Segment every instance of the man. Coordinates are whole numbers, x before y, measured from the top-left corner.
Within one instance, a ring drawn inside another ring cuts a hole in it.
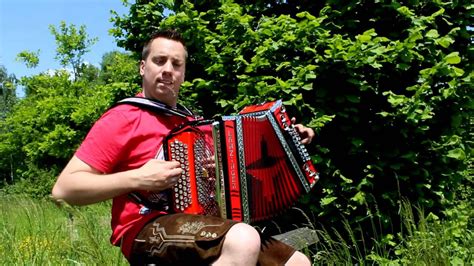
[[[166,193],[160,193],[175,185],[182,172],[179,163],[174,161],[164,161],[161,150],[161,143],[170,130],[185,121],[193,119],[191,114],[185,108],[181,108],[177,103],[180,86],[184,80],[187,52],[183,40],[176,31],[169,30],[155,33],[143,49],[140,70],[143,91],[136,96],[158,100],[172,108],[189,115],[185,117],[165,113],[158,114],[130,105],[119,105],[109,110],[96,122],[75,154],[59,176],[52,191],[54,197],[75,205],[83,205],[113,199],[112,212],[112,243],[120,246],[126,258],[133,264],[155,263],[161,265],[193,265],[202,264],[225,265],[246,265],[267,264],[310,265],[308,258],[301,253],[282,243],[273,239],[261,240],[258,232],[250,225],[216,217],[184,214],[167,214],[165,207],[160,210],[149,210],[128,196],[130,192],[139,191],[149,198],[166,200]],[[314,135],[314,131],[299,124],[297,129],[301,135],[304,143],[309,143]]]

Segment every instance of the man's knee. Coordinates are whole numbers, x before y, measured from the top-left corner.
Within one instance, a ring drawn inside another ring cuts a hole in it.
[[[239,250],[240,252],[246,252],[242,254],[258,254],[260,250],[260,236],[256,229],[249,225],[242,223],[238,223],[231,227],[225,237],[224,245],[231,250],[235,251]]]
[[[310,266],[311,264],[311,262],[307,256],[302,253],[298,251],[296,251],[290,258],[285,265],[292,266],[290,265],[301,266]]]
[[[224,239],[221,254],[217,260],[211,265],[256,265],[260,249],[260,237],[257,231],[253,227],[243,223],[239,223],[232,226],[227,233]]]

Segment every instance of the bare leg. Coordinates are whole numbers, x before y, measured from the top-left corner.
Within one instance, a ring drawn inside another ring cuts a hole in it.
[[[260,237],[257,231],[252,226],[242,223],[238,223],[230,228],[225,237],[220,257],[212,264],[216,266],[221,265],[229,266],[232,265],[256,265],[260,250]]]
[[[298,251],[296,251],[290,258],[285,265],[290,266],[292,265],[297,266],[308,266],[312,265],[310,260],[309,260],[307,256],[302,253]]]

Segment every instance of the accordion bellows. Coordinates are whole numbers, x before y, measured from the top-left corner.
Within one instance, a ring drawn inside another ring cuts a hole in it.
[[[166,159],[180,161],[183,172],[177,184],[172,190],[172,208],[177,212],[220,216],[226,218],[250,223],[272,218],[293,205],[301,195],[310,191],[320,177],[313,164],[306,149],[300,142],[301,140],[290,120],[281,101],[281,100],[245,107],[238,115],[222,117],[218,120],[201,120],[190,122],[172,131],[165,140],[164,149]]]

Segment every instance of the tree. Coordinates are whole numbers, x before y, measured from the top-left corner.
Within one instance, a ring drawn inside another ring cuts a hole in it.
[[[138,60],[135,59],[131,53],[125,52],[113,51],[104,54],[102,58],[101,67],[100,65],[101,73],[100,78],[104,83],[119,82],[127,82],[131,83],[140,84],[141,80],[138,69]]]
[[[69,71],[59,70],[22,78],[21,82],[27,92],[25,97],[17,102],[14,107],[0,122],[0,178],[10,180],[11,176],[15,176],[14,183],[4,188],[6,192],[27,194],[37,197],[44,197],[50,194],[51,187],[56,177],[72,155],[93,124],[106,109],[121,98],[135,94],[140,87],[132,81],[136,78],[138,72],[136,64],[134,68],[130,66],[136,63],[125,53],[116,52],[111,56],[104,56],[101,69],[83,63],[77,79],[71,80]]]
[[[4,66],[0,66],[0,136],[4,133],[8,132],[9,128],[4,123],[5,119],[12,111],[12,109],[15,104],[17,100],[16,93],[16,79],[13,75],[9,75],[6,68]],[[11,181],[12,177],[12,158],[10,154],[6,154],[5,158],[0,161],[0,169],[5,169],[2,171],[0,171],[0,181]]]
[[[55,58],[59,60],[61,65],[64,67],[71,65],[75,80],[79,74],[82,67],[83,61],[83,55],[88,52],[90,47],[97,42],[98,39],[96,38],[89,39],[87,34],[85,25],[81,25],[78,30],[74,24],[68,26],[65,21],[61,21],[58,29],[54,25],[50,25],[49,28],[51,32],[54,36],[56,41],[57,46],[56,53],[57,53]]]
[[[0,120],[3,120],[10,111],[16,100],[16,80],[15,76],[8,74],[7,70],[4,66],[0,65]]]

